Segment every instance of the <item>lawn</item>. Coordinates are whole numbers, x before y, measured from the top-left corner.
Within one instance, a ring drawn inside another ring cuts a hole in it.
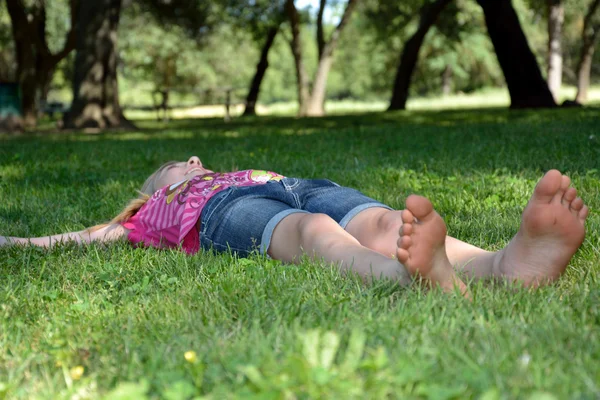
[[[202,253],[191,257],[174,251],[132,248],[125,243],[77,247],[69,243],[49,250],[31,247],[0,247],[0,398],[9,398],[230,398],[293,399],[297,398],[532,399],[592,399],[600,396],[600,161],[600,108],[531,112],[499,109],[358,114],[303,120],[284,117],[237,119],[227,124],[218,119],[180,120],[164,125],[151,121],[138,121],[141,131],[100,134],[34,134],[0,139],[0,235],[37,236],[92,226],[117,214],[153,170],[164,161],[197,155],[213,170],[259,168],[305,178],[324,177],[358,189],[399,209],[410,192],[428,196],[448,224],[450,235],[489,250],[502,249],[518,229],[521,211],[538,179],[551,167],[568,173],[591,210],[586,240],[560,281],[538,290],[527,290],[499,282],[470,282],[472,303],[454,295],[400,287],[386,280],[363,284],[357,277],[341,275],[334,267],[306,261],[295,267],[257,256],[242,260],[231,254]]]

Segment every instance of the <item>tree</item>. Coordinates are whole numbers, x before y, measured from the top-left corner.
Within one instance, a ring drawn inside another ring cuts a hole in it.
[[[21,86],[23,119],[25,127],[34,127],[37,122],[37,115],[36,94],[46,92],[57,64],[69,54],[75,47],[76,22],[75,17],[79,4],[79,0],[69,0],[71,19],[70,29],[66,35],[65,43],[62,49],[54,53],[49,48],[46,32],[47,13],[45,0],[36,0],[31,7],[27,7],[22,0],[6,0],[7,8],[11,19],[17,66],[17,79]]]
[[[547,78],[548,86],[556,102],[558,99],[558,93],[562,83],[562,68],[563,64],[562,43],[562,29],[564,21],[564,14],[565,12],[562,0],[547,0],[548,20],[547,28],[548,30],[548,45]]]
[[[300,16],[294,4],[294,0],[287,0],[285,5],[290,21],[290,25],[292,33],[292,38],[290,42],[290,47],[294,58],[296,73],[298,101],[298,116],[307,116],[307,110],[309,97],[308,78],[304,65],[302,50],[302,45],[300,31]]]
[[[337,46],[341,33],[347,24],[359,0],[348,0],[340,21],[334,29],[328,42],[325,38],[323,19],[325,9],[327,5],[327,0],[320,0],[317,22],[316,38],[318,50],[318,62],[311,91],[309,90],[306,72],[304,68],[302,53],[302,46],[300,38],[300,17],[293,0],[286,0],[286,9],[290,22],[292,33],[292,39],[290,43],[296,66],[298,87],[299,116],[324,116],[324,106],[327,80],[333,60],[333,54]]]
[[[139,5],[146,11],[152,13],[159,23],[166,27],[174,25],[181,28],[187,33],[188,37],[194,40],[201,40],[207,36],[213,27],[219,25],[222,21],[224,11],[223,10],[222,1],[211,1],[205,0],[201,1],[179,0],[136,0]]]
[[[246,104],[243,116],[252,116],[257,114],[255,109],[262,81],[269,65],[268,60],[268,55],[276,36],[280,28],[278,25],[269,28],[263,46],[262,46],[260,58],[255,71],[246,99]]]
[[[117,39],[119,19],[121,10],[121,0],[99,0],[95,1],[82,1],[77,14],[77,33],[75,67],[73,81],[73,101],[70,111],[64,115],[64,128],[94,128],[101,129],[134,126],[124,118],[119,102],[119,97],[117,75]]]
[[[556,104],[546,82],[543,78],[536,60],[529,46],[520,24],[519,20],[510,0],[476,0],[483,10],[489,35],[494,46],[496,54],[504,75],[511,99],[511,108],[532,108],[555,107]]]
[[[412,75],[418,60],[418,55],[424,39],[427,33],[436,21],[442,10],[453,0],[436,0],[432,2],[424,4],[420,11],[420,16],[418,28],[409,40],[405,44],[400,59],[394,83],[392,96],[388,110],[394,110],[405,109]]]
[[[16,81],[17,71],[16,58],[14,48],[14,39],[13,37],[10,17],[6,9],[3,5],[3,1],[0,1],[0,82],[12,82]]]
[[[262,82],[269,65],[268,59],[270,50],[272,48],[281,26],[285,19],[284,4],[284,0],[227,0],[224,15],[224,22],[231,25],[236,29],[242,32],[247,36],[251,36],[256,43],[260,43],[261,48],[259,60],[255,69],[246,98],[246,104],[243,116],[249,116],[256,115],[256,105]]]
[[[587,99],[587,93],[589,86],[592,63],[595,47],[597,45],[600,31],[600,19],[597,14],[600,4],[600,0],[593,0],[590,4],[585,15],[582,33],[582,43],[581,54],[578,62],[577,71],[577,92],[575,101],[579,103],[584,103]]]

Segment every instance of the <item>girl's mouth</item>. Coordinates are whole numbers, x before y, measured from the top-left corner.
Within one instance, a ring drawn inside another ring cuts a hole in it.
[[[199,167],[196,167],[192,168],[185,173],[185,175],[187,175],[195,171],[198,171],[203,172],[203,168]]]

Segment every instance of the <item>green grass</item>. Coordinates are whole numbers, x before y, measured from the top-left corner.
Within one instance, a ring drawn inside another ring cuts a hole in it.
[[[169,159],[184,159],[195,153],[213,170],[263,168],[298,177],[324,177],[354,187],[399,209],[407,195],[414,192],[428,196],[445,219],[451,235],[492,251],[505,245],[516,231],[522,209],[540,175],[551,167],[568,173],[591,209],[586,240],[562,279],[552,286],[530,291],[493,282],[470,282],[473,302],[436,292],[428,293],[382,281],[367,285],[328,266],[307,262],[294,267],[256,256],[247,259],[204,253],[189,257],[174,251],[134,249],[124,243],[78,247],[70,244],[51,249],[13,247],[0,249],[0,398],[188,398],[205,395],[214,398],[278,398],[553,399],[591,399],[600,397],[600,214],[600,161],[599,109],[536,111],[487,110],[415,112],[337,116],[320,119],[269,118],[237,119],[227,125],[219,120],[179,120],[165,126],[140,120],[141,131],[93,135],[44,133],[0,138],[0,234],[34,236],[81,229],[116,215],[156,166]],[[194,350],[197,360],[189,363],[183,354]],[[74,368],[84,367],[79,380]]]

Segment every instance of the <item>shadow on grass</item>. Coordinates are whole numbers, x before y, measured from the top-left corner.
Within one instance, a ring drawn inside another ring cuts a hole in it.
[[[42,131],[7,140],[0,147],[0,168],[18,169],[24,172],[18,175],[0,174],[3,183],[37,185],[51,184],[66,187],[77,185],[101,185],[111,181],[128,181],[141,182],[163,162],[173,159],[184,159],[197,153],[209,168],[220,170],[259,168],[274,170],[290,176],[315,177],[390,168],[420,171],[446,176],[499,170],[519,174],[529,171],[534,175],[551,168],[583,174],[596,167],[600,155],[600,138],[593,138],[600,121],[600,108],[540,110],[511,110],[500,108],[480,110],[410,111],[340,115],[318,118],[264,117],[237,118],[226,124],[221,118],[174,120],[167,124],[149,120],[137,121],[141,130],[130,132],[106,132],[98,134],[70,133],[49,134]]]
[[[291,130],[295,132],[305,132],[365,127],[398,125],[454,126],[458,125],[520,123],[537,123],[553,121],[557,122],[578,119],[600,118],[600,107],[543,109],[539,110],[511,110],[504,107],[480,109],[482,108],[433,111],[414,111],[408,110],[389,112],[374,112],[301,118],[285,116],[269,116],[237,117],[226,123],[220,118],[176,119],[167,123],[151,119],[134,121],[140,132],[148,134],[160,134],[167,130],[199,130],[216,134],[241,128],[264,129],[269,133],[279,133]],[[56,120],[44,119],[35,132],[28,132],[19,136],[4,136],[9,139],[26,136],[71,135],[81,133],[69,131],[63,131],[56,129]],[[124,134],[128,131],[108,131],[91,135],[99,137]]]
[[[403,125],[446,126],[488,124],[527,123],[533,124],[551,121],[566,121],[576,119],[600,118],[600,108],[561,109],[547,110],[511,110],[504,108],[488,108],[486,109],[471,109],[432,111],[412,111],[408,110],[392,112],[374,112],[358,114],[336,115],[316,118],[312,117],[305,118],[260,116],[236,118],[228,123],[224,122],[222,118],[173,120],[168,123],[157,122],[152,120],[144,120],[136,121],[137,125],[143,132],[152,133],[160,133],[167,129],[199,129],[219,132],[244,128],[264,129],[269,133],[285,133],[291,130],[295,133],[310,133],[315,131],[348,129],[360,127],[379,127]]]

